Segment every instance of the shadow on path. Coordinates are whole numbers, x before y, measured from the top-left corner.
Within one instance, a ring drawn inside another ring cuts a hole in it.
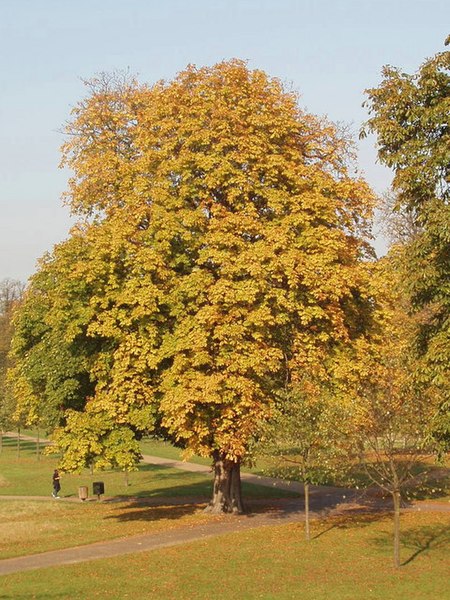
[[[47,567],[121,555],[177,545],[256,527],[299,521],[303,518],[302,511],[302,502],[300,498],[285,499],[264,501],[253,500],[249,505],[250,513],[243,515],[204,516],[204,522],[185,528],[165,531],[96,543],[90,545],[47,552],[41,554],[0,560],[0,574],[4,574]],[[159,506],[172,506],[179,508],[183,505],[188,511],[201,510],[205,505],[200,498],[135,498],[127,501],[127,508],[147,506],[154,511]],[[144,513],[130,513],[120,509],[113,518],[120,520],[146,518]],[[337,508],[337,504],[329,497],[327,513]],[[325,499],[320,499],[319,505],[323,505]],[[112,502],[116,499],[106,500]]]
[[[122,555],[178,545],[257,527],[272,526],[281,523],[297,522],[303,520],[304,502],[302,485],[254,475],[244,472],[241,479],[249,483],[272,488],[286,489],[298,493],[298,497],[274,499],[249,499],[246,503],[249,512],[244,515],[205,516],[205,522],[197,525],[108,541],[82,546],[47,552],[35,555],[0,560],[0,575],[11,573]],[[385,515],[387,510],[391,510],[391,502],[358,491],[329,487],[312,487],[310,500],[311,518],[322,516],[342,516],[331,528],[357,526],[370,523]],[[141,509],[147,505],[155,517],[155,507],[177,507],[173,514],[176,519],[183,506],[187,511],[196,512],[203,508],[208,499],[204,497],[173,497],[167,498],[155,496],[153,490],[152,497],[128,497],[104,498],[102,502],[128,502],[126,513],[121,506],[112,518],[119,520],[147,519],[151,516]],[[411,544],[415,551],[407,562],[433,545],[444,543],[447,539],[443,531],[433,528],[428,532],[422,528],[409,532]],[[210,467],[144,455],[144,463],[194,472],[205,473],[210,472]],[[450,507],[441,505],[436,509],[449,511]],[[358,520],[352,525],[351,517],[358,514]],[[425,510],[435,509],[432,504],[427,503]],[[80,501],[74,497],[63,499],[67,501]],[[136,511],[130,513],[129,509],[134,507]],[[319,533],[316,537],[323,535],[326,531]],[[418,509],[413,506],[409,510]]]

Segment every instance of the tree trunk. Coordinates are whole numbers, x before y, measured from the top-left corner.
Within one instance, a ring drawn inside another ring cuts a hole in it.
[[[126,488],[130,487],[129,486],[129,472],[130,471],[126,470],[124,472],[124,483]]]
[[[211,501],[205,511],[214,514],[220,514],[227,513],[240,514],[244,512],[244,508],[242,500],[240,470],[240,462],[231,461],[223,457],[218,450],[213,453],[214,467],[214,475],[213,496]]]
[[[400,567],[400,507],[401,497],[400,490],[395,489],[392,493],[394,508],[394,565],[396,568]]]
[[[40,433],[38,428],[37,432],[36,445],[36,454],[37,460],[40,460]]]
[[[21,444],[21,431],[19,426],[18,430],[17,443],[17,458],[20,458]]]
[[[304,482],[304,488],[305,510],[305,534],[306,540],[310,541],[310,529],[309,506],[309,484],[308,482]]]

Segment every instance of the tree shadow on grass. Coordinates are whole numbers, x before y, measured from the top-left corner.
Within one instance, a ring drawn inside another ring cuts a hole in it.
[[[178,470],[174,469],[171,464],[141,464],[138,472],[151,474],[151,482],[160,484],[158,488],[150,487],[148,483],[137,480],[130,484],[130,488],[125,493],[120,495],[121,498],[133,498],[184,497],[188,496],[204,498],[208,500],[212,497],[213,483],[212,474]],[[291,498],[297,496],[291,492],[242,482],[243,497],[247,499],[267,499],[284,497]]]
[[[322,490],[318,487],[310,497],[310,509],[311,519],[316,522],[323,522],[326,528],[311,538],[314,539],[319,537],[332,529],[339,528],[362,527],[386,517],[386,511],[378,503],[366,498],[364,502],[361,498],[361,494],[346,490],[335,490],[331,492],[325,488]],[[274,499],[270,498],[262,499],[249,499],[245,504],[250,505],[255,513],[265,512],[268,518],[278,519],[288,517],[291,521],[293,516],[297,516],[299,520],[303,520],[305,513],[304,495],[300,494],[295,497],[290,497]]]
[[[145,484],[137,483],[139,490],[130,494],[126,494],[103,500],[104,503],[114,503],[121,502],[121,506],[117,508],[117,513],[105,518],[114,519],[122,522],[139,520],[146,521],[153,521],[163,519],[177,519],[183,516],[197,512],[208,502],[211,494],[211,481],[207,477],[201,478],[197,481],[192,481],[193,473],[187,472],[168,470],[166,466],[158,465],[140,465],[140,471],[151,471],[161,486],[156,488],[145,488]],[[185,480],[185,484],[179,482]]]
[[[158,465],[140,464],[138,473],[143,474],[148,473],[148,476],[133,478],[131,473],[130,480],[123,493],[115,493],[115,497],[109,501],[116,501],[121,499],[169,497],[209,495],[211,491],[211,479],[206,475],[184,471],[176,470],[163,465]],[[102,480],[102,472],[97,472],[95,478]],[[156,485],[160,487],[153,487]]]
[[[437,525],[429,525],[412,528],[400,532],[400,537],[401,547],[412,550],[412,554],[407,559],[402,562],[402,566],[409,564],[421,554],[425,552],[446,548],[450,548],[450,526],[439,524]],[[392,546],[392,532],[384,532],[383,537],[374,538],[373,543],[380,548],[387,548]]]
[[[174,503],[169,499],[161,504],[157,505],[153,505],[137,500],[128,504],[117,508],[117,513],[106,517],[105,520],[114,520],[120,522],[145,521],[148,522],[163,520],[176,520],[185,516],[193,515],[203,509],[205,504],[200,501],[194,501],[195,499],[186,498],[183,503]]]
[[[382,498],[377,495],[373,495],[366,490],[358,491],[354,490],[349,492],[344,496],[337,496],[334,504],[327,502],[327,498],[317,499],[320,501],[315,505],[321,508],[321,518],[327,526],[325,528],[310,539],[317,539],[333,529],[349,529],[366,527],[376,522],[391,518],[392,504],[390,498]],[[336,514],[336,508],[340,511]],[[314,511],[314,502],[312,505]]]
[[[410,529],[402,533],[401,537],[403,546],[413,550],[412,554],[407,560],[403,562],[403,566],[414,560],[417,556],[426,551],[442,548],[450,548],[450,527],[447,525],[435,525],[433,526],[423,526],[418,528]]]
[[[345,530],[359,528],[367,527],[374,523],[381,521],[387,518],[386,512],[379,512],[375,511],[366,513],[364,508],[355,508],[348,510],[342,515],[329,516],[325,522],[327,527],[310,538],[313,539],[317,539],[334,529],[341,529]]]
[[[170,486],[171,474],[167,473],[160,473],[168,482],[169,486],[150,490],[142,490],[133,496],[124,496],[112,498],[103,502],[122,502],[121,506],[117,508],[117,513],[105,518],[121,521],[152,521],[162,519],[177,519],[183,516],[200,512],[205,508],[211,497],[211,481],[202,481],[196,484]],[[311,504],[311,508],[314,516],[320,515],[329,525],[326,530],[316,534],[316,538],[335,528],[345,528],[367,526],[374,522],[386,517],[386,513],[374,510],[370,511],[366,505],[343,505],[342,495],[325,494],[316,494]],[[268,522],[280,523],[284,520],[302,519],[304,514],[304,496],[279,498],[267,497],[243,498],[247,511],[241,517],[250,519],[258,517],[265,517]],[[344,510],[344,514],[337,515],[332,513],[335,509]],[[180,474],[172,475],[179,482]],[[189,473],[184,475],[189,478]]]

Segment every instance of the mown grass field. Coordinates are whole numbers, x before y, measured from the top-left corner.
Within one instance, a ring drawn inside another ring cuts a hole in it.
[[[212,517],[203,514],[200,506],[189,504],[178,505],[148,506],[131,501],[110,503],[102,502],[77,503],[24,500],[0,500],[0,559],[33,554],[47,551],[76,546],[117,538],[154,532],[199,524]]]
[[[0,496],[24,496],[22,500],[0,499],[0,558],[24,555],[115,538],[201,523],[217,517],[206,516],[201,509],[211,496],[212,479],[210,475],[186,472],[154,465],[142,464],[138,471],[129,474],[127,486],[123,472],[107,471],[92,474],[87,470],[80,474],[66,474],[62,476],[61,500],[51,499],[52,484],[51,477],[57,462],[56,458],[43,455],[37,460],[35,442],[22,440],[19,458],[15,438],[5,438],[0,456]],[[244,494],[247,499],[268,498],[293,495],[286,492],[244,484]],[[92,483],[100,480],[105,483],[105,499],[99,502],[92,495]],[[88,486],[90,497],[85,503],[78,500],[78,490],[79,486]],[[162,506],[150,506],[145,504],[145,499],[161,502]],[[33,496],[45,496],[48,500],[33,500]],[[172,505],[181,501],[182,505]]]
[[[450,502],[450,457],[448,457],[445,465],[437,465],[432,456],[426,456],[424,460],[413,467],[413,475],[417,476],[417,480],[412,480],[405,491],[408,498],[421,500],[430,499],[446,502]],[[326,485],[363,488],[373,485],[360,465],[343,465],[342,473],[330,473],[321,480],[322,484]],[[296,468],[287,464],[281,467],[279,462],[267,456],[259,456],[253,466],[244,466],[242,470],[258,474],[276,477],[281,476],[296,480],[297,478]],[[149,437],[141,440],[141,449],[143,454],[156,456],[181,461],[185,458],[183,451],[163,440]],[[189,455],[188,461],[207,466],[211,466],[211,460],[193,455]],[[28,455],[36,452],[36,443],[22,441],[22,448],[26,446]],[[123,475],[119,476],[115,475],[119,489],[125,480]],[[24,434],[35,437],[37,432],[32,430],[26,430]],[[6,442],[13,451],[17,442],[11,440]],[[257,491],[250,491],[250,497],[262,495]],[[86,472],[92,482],[99,478],[98,473],[92,477]],[[130,473],[130,482],[132,486],[134,475]],[[427,476],[421,478],[426,472]],[[114,483],[114,491],[117,483]],[[144,496],[148,493],[144,491]]]
[[[304,600],[349,600],[372,599],[445,600],[450,597],[448,582],[450,574],[450,512],[410,512],[402,514],[401,570],[392,568],[392,520],[389,514],[350,515],[313,521],[311,542],[305,542],[302,523],[248,530],[186,545],[116,558],[0,577],[0,599],[72,599],[78,597],[121,600],[131,598],[149,599],[206,600],[217,597],[223,600],[286,600],[300,597]],[[50,499],[51,475],[57,459],[45,456],[37,460],[34,443],[24,441],[18,458],[15,439],[5,439],[0,459],[0,495],[21,495],[31,497],[23,500],[0,499],[0,558],[23,555],[110,539],[176,528],[191,527],[211,519],[231,518],[206,516],[188,497],[206,501],[211,494],[211,477],[146,464],[128,477],[130,485],[126,487],[123,473],[109,471],[92,474],[88,470],[79,475],[63,475],[62,501]],[[107,497],[121,496],[121,500],[80,502],[76,500],[79,485],[88,485],[92,494],[92,481],[104,480]],[[179,459],[178,450],[150,439],[143,452]],[[244,491],[247,498],[281,495],[279,491],[247,485]],[[142,501],[144,497],[163,500],[161,506],[151,506]],[[49,500],[32,500],[35,495],[46,495]],[[184,503],[171,506],[171,498]]]
[[[61,482],[62,488],[60,494],[62,498],[77,498],[79,486],[88,486],[91,496],[93,482],[102,480],[105,484],[105,496],[138,497],[178,497],[182,496],[209,499],[212,488],[212,474],[191,473],[157,465],[141,464],[137,471],[130,472],[126,479],[124,473],[114,470],[109,470],[93,473],[86,469],[80,474],[62,474]],[[22,440],[20,453],[18,457],[16,438],[4,438],[2,451],[0,455],[0,495],[51,496],[52,488],[52,474],[57,465],[57,457],[42,455],[37,459],[35,442]],[[289,493],[243,483],[244,495],[250,498],[289,496]],[[166,456],[161,453],[157,456]]]
[[[149,600],[209,600],[213,598],[224,600],[287,600],[300,598],[304,600],[445,600],[449,598],[450,557],[449,530],[450,518],[448,513],[408,513],[403,516],[402,567],[396,571],[392,566],[392,553],[390,541],[391,521],[387,515],[379,515],[326,519],[313,524],[313,540],[305,543],[301,523],[250,530],[185,545],[111,559],[105,559],[74,565],[4,576],[0,578],[0,598],[45,600],[82,598],[106,600],[122,600],[134,598]]]
[[[450,472],[448,459],[445,466],[436,464],[432,456],[426,456],[424,460],[415,465],[412,470],[415,477],[405,489],[405,496],[409,499],[416,499],[420,500],[431,499],[450,503]],[[363,468],[357,464],[343,465],[342,473],[324,473],[320,480],[323,485],[364,488],[373,485]],[[274,477],[285,477],[289,479],[296,480],[298,476],[298,468],[288,463],[283,464],[278,461],[267,456],[259,456],[252,467],[244,466],[242,470]],[[183,460],[183,451],[174,447],[169,443],[158,439],[144,438],[141,442],[142,454],[154,455],[176,460]],[[199,464],[210,465],[210,460],[190,455],[189,461]]]

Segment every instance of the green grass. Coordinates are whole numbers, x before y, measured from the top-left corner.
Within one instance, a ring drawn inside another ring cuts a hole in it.
[[[142,454],[146,455],[155,456],[181,461],[184,459],[182,450],[163,440],[157,438],[149,437],[147,438],[143,438],[140,443]],[[212,464],[211,459],[204,458],[193,455],[188,458],[188,461],[194,463],[209,466]]]
[[[104,472],[91,475],[87,470],[79,477],[71,475],[64,477],[63,495],[76,495],[79,485],[87,485],[91,488],[92,481],[105,480],[107,495],[137,495],[144,496],[155,493],[154,478],[142,475],[142,471],[150,470],[153,474],[158,467],[141,467],[139,474],[134,472],[129,475],[130,487],[126,488],[123,474],[115,472]],[[407,494],[408,499],[450,501],[450,470],[424,463],[424,465],[418,465],[416,474],[425,468],[430,468],[430,476],[418,485],[408,487]],[[190,485],[188,477],[181,477],[182,481],[177,483],[173,475],[167,478],[163,472],[158,479],[171,484],[160,491],[172,495],[210,495],[210,478],[202,476]],[[142,453],[176,460],[183,460],[183,452],[169,443],[155,438],[144,438],[141,442]],[[324,484],[363,488],[371,484],[365,473],[356,465],[353,469],[347,470],[348,480],[335,480],[323,481]],[[277,470],[268,457],[261,457],[253,468],[246,468],[242,470],[273,476],[277,476]],[[244,494],[250,497],[275,497],[283,494],[268,488],[257,488],[243,484]],[[21,440],[21,459],[36,459],[36,443]],[[12,458],[17,457],[16,440],[5,438],[3,443]],[[14,492],[2,485],[1,453],[0,456],[0,494],[27,494],[26,491]],[[202,457],[191,456],[188,461],[209,466],[211,461]],[[42,483],[44,477],[40,472],[39,464],[51,459],[41,458],[36,469],[36,475]],[[47,482],[40,488],[39,494],[49,494],[49,486]],[[22,489],[28,489],[30,482],[23,482]],[[33,437],[37,433],[31,430],[26,432]],[[52,466],[57,463],[53,459]],[[48,472],[45,477],[49,477]],[[171,491],[167,491],[168,486]]]
[[[140,444],[143,455],[151,455],[180,461],[184,460],[183,450],[177,448],[170,443],[158,438],[148,437],[141,440]],[[273,469],[274,461],[265,455],[264,457],[258,457],[256,464],[252,466],[244,465],[241,471],[262,475],[268,474],[267,471]],[[189,455],[188,461],[197,464],[208,466],[212,464],[211,458],[205,458],[194,455]]]
[[[300,597],[304,600],[358,600],[362,598],[423,600],[448,599],[450,513],[422,513],[402,514],[402,569],[392,569],[391,520],[390,516],[372,514],[329,519],[313,523],[313,540],[308,544],[303,540],[303,524],[278,526],[232,534],[188,545],[110,559],[1,577],[0,598],[49,600],[81,597],[119,600],[128,598],[206,600],[220,596],[221,600],[286,600]],[[17,556],[121,537],[181,527],[191,527],[210,519],[224,519],[205,515],[192,502],[170,507],[170,497],[190,496],[208,499],[211,492],[211,478],[203,475],[143,464],[138,472],[130,474],[130,486],[125,488],[123,474],[111,471],[94,474],[68,475],[63,476],[63,496],[76,497],[79,485],[90,485],[95,480],[104,480],[107,495],[165,498],[161,506],[151,506],[131,498],[117,502],[75,502],[55,501],[50,498],[52,471],[57,461],[44,455],[37,461],[34,443],[22,442],[21,455],[17,458],[15,439],[5,440],[0,459],[0,494],[33,496],[44,494],[49,500],[0,500],[0,557]],[[279,491],[246,485],[244,495],[280,495]],[[179,451],[156,442],[145,453],[162,455]]]
[[[292,524],[244,531],[186,545],[110,559],[103,559],[80,564],[2,576],[0,598],[48,600],[78,598],[122,600],[136,598],[151,600],[171,599],[184,600],[209,600],[214,597],[223,600],[288,600],[300,598],[304,600],[396,600],[400,598],[411,600],[449,599],[448,581],[450,575],[449,514],[435,513],[408,513],[403,516],[402,567],[396,571],[391,565],[391,519],[377,515],[328,519],[313,524],[314,539],[309,543],[304,542],[302,524]]]
[[[105,482],[105,496],[154,497],[178,497],[182,496],[209,499],[212,492],[212,475],[188,472],[156,465],[140,464],[138,470],[128,474],[128,487],[123,473],[116,470],[107,470],[92,474],[86,469],[80,474],[63,474],[61,480],[62,488],[60,494],[62,498],[78,497],[78,487],[87,485],[92,495],[92,485],[96,480]],[[12,438],[4,438],[3,450],[0,454],[0,495],[48,496],[50,498],[52,487],[51,477],[54,469],[57,465],[57,458],[42,455],[37,459],[34,442],[22,440],[20,457],[16,451],[16,440]],[[292,493],[243,483],[243,492],[245,497],[255,498],[268,497],[266,498],[292,496]]]
[[[77,545],[161,529],[185,525],[192,520],[205,519],[204,515],[198,513],[198,502],[206,503],[211,496],[212,486],[211,476],[187,472],[155,465],[141,464],[138,472],[129,473],[129,486],[125,486],[124,474],[115,470],[92,474],[86,470],[81,475],[65,474],[62,478],[61,501],[51,499],[51,477],[57,459],[44,455],[37,460],[34,443],[23,441],[19,459],[16,452],[16,440],[10,438],[4,440],[3,450],[0,454],[0,496],[24,496],[25,500],[0,500],[0,557],[17,556]],[[122,502],[96,501],[81,502],[77,500],[79,486],[87,485],[92,496],[92,483],[99,480],[105,482],[105,497],[122,498]],[[243,485],[244,495],[248,498],[287,496],[283,492],[258,486]],[[145,499],[159,500],[164,506],[154,507],[145,505]],[[183,506],[171,506],[171,498],[183,502]],[[33,496],[45,496],[45,500],[33,500]]]
[[[414,466],[413,471],[414,476],[427,472],[427,476],[416,482],[412,482],[405,490],[405,498],[412,500],[437,500],[445,502],[450,502],[450,469],[443,466],[432,464],[428,460]],[[343,465],[342,473],[336,473],[334,477],[329,473],[321,479],[323,485],[364,488],[369,486],[373,486],[373,482],[369,479],[365,471],[358,464],[347,467]],[[272,459],[268,456],[256,457],[256,464],[252,467],[245,466],[242,470],[247,472],[274,477],[280,477],[294,481],[298,479],[298,468],[287,465],[280,466],[276,459]],[[141,442],[142,453],[177,460],[183,460],[183,451],[162,440],[151,438],[144,438]],[[188,461],[200,464],[209,465],[212,461],[196,456],[191,456]]]
[[[102,502],[72,503],[56,501],[45,502],[34,500],[0,500],[0,559],[33,554],[53,550],[88,544],[100,541],[182,527],[190,526],[196,523],[203,523],[207,517],[198,505],[188,504],[170,506],[170,499],[161,506],[151,506],[131,500],[123,502]]]

